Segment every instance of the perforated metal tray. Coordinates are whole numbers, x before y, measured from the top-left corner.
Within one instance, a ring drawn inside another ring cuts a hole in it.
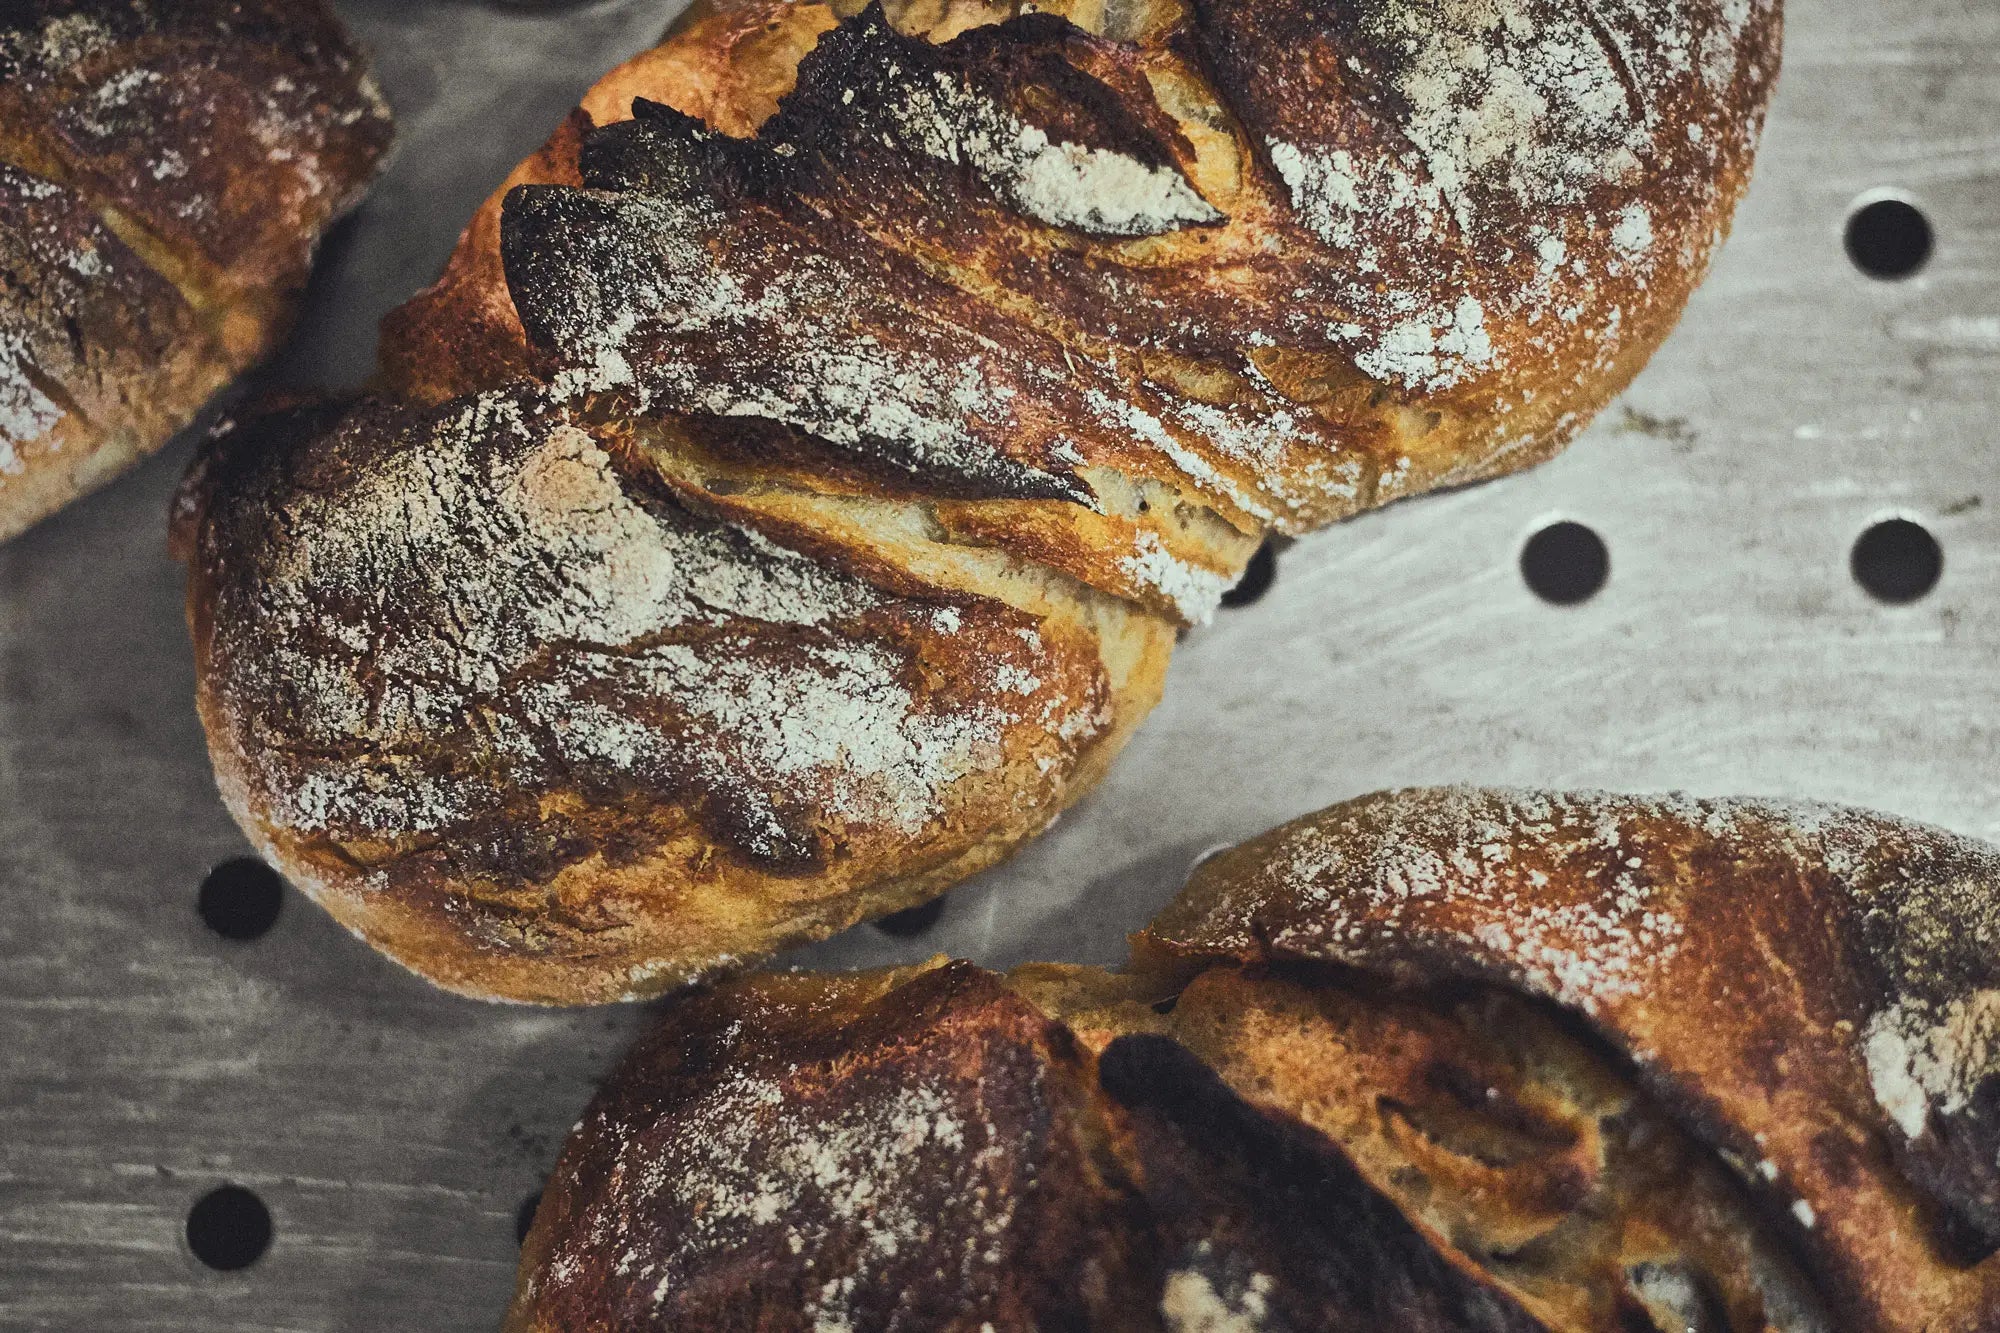
[[[1287,548],[1269,594],[1187,636],[1164,703],[1102,789],[1015,861],[954,892],[935,927],[902,940],[865,927],[790,961],[851,966],[949,951],[1001,965],[1027,957],[1109,961],[1205,848],[1379,785],[1447,780],[1816,795],[1868,804],[2000,837],[2000,5],[1993,0],[1792,0],[1786,65],[1757,180],[1733,237],[1681,329],[1628,396],[1561,460],[1518,479],[1394,507]],[[215,797],[193,708],[179,573],[163,554],[163,513],[185,446],[0,550],[0,1329],[487,1329],[495,1326],[513,1280],[517,1217],[598,1078],[648,1018],[638,1007],[556,1013],[488,1007],[440,995],[376,957],[295,896],[261,939],[232,942],[205,925],[195,901],[209,868],[246,850]],[[616,0],[554,12],[438,0],[346,0],[402,119],[399,156],[358,219],[332,243],[301,335],[267,381],[351,384],[368,372],[376,317],[433,274],[473,205],[612,61],[649,44],[677,0]],[[1877,602],[1849,574],[1855,538],[1889,515],[1914,519],[1942,546],[1942,581],[1906,606]],[[1929,264],[1899,283],[1865,277],[1842,250],[1852,209],[1885,191],[1914,203],[1936,230]],[[1524,584],[1518,555],[1529,536],[1559,517],[1588,525],[1609,548],[1609,582],[1582,605],[1550,606]],[[269,1251],[242,1271],[212,1272],[185,1241],[190,1206],[225,1182],[256,1194],[274,1221]]]

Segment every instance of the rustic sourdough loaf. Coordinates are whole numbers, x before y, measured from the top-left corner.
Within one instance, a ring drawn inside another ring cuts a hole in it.
[[[662,45],[613,72],[474,219],[439,283],[386,321],[380,393],[360,403],[309,405],[242,426],[195,466],[181,511],[202,709],[224,797],[272,860],[370,942],[440,983],[474,995],[576,1003],[653,992],[919,901],[1005,854],[1090,787],[1156,699],[1177,627],[1205,615],[1263,538],[1546,458],[1631,377],[1677,318],[1744,186],[1777,58],[1778,12],[1768,0],[1607,7],[1573,0],[1153,0],[1032,13],[968,4],[848,8],[764,1],[696,6]]]
[[[1549,1330],[1568,1333],[1987,1333],[2000,1328],[1996,987],[2000,849],[1867,812],[1820,805],[1441,789],[1382,793],[1296,821],[1202,865],[1182,895],[1140,935],[1126,970],[1028,965],[1004,977],[958,962],[866,974],[749,976],[677,1002],[608,1082],[565,1146],[526,1246],[509,1330],[1136,1329],[1181,1333]]]
[[[390,117],[350,41],[320,0],[14,0],[0,8],[0,539],[14,534],[163,445],[221,387],[272,350],[290,323],[319,236],[359,199],[390,139]]]

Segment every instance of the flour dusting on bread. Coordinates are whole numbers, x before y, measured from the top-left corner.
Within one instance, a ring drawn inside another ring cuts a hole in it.
[[[1941,1007],[1912,1001],[1899,1002],[1872,1017],[1865,1032],[1865,1050],[1871,1082],[1877,1100],[1907,1138],[1918,1139],[1928,1127],[1933,1110],[1947,1116],[1964,1111],[1976,1093],[1991,1080],[2000,1077],[2000,989],[1985,988],[1953,998]]]
[[[677,1237],[668,1263],[644,1233],[630,1235],[616,1271],[651,1287],[654,1303],[664,1307],[680,1276],[745,1243],[750,1234],[775,1228],[792,1254],[826,1250],[829,1231],[849,1233],[853,1248],[845,1262],[817,1267],[803,1314],[819,1329],[846,1328],[856,1282],[902,1252],[920,1250],[935,1232],[940,1219],[924,1205],[933,1181],[902,1182],[928,1171],[948,1170],[970,1155],[975,1169],[982,1140],[998,1155],[992,1125],[963,1121],[948,1095],[922,1084],[898,1088],[875,1100],[847,1103],[816,1115],[789,1104],[783,1083],[736,1077],[697,1106],[679,1150],[662,1156],[656,1135],[637,1140],[618,1169],[630,1179],[631,1196],[621,1211],[663,1211],[692,1220]],[[1003,1232],[1011,1220],[1012,1200],[999,1198],[980,1224],[989,1233]]]
[[[1625,278],[1642,289],[1662,262],[1651,216],[1635,193],[1647,170],[1688,173],[1665,162],[1680,146],[1659,144],[1663,123],[1689,100],[1696,51],[1728,53],[1702,66],[1708,92],[1720,95],[1739,77],[1737,54],[1754,9],[1750,2],[1576,6],[1536,0],[1373,0],[1358,7],[1360,23],[1388,66],[1388,93],[1403,109],[1397,123],[1411,150],[1396,158],[1339,143],[1311,144],[1267,134],[1262,144],[1302,224],[1376,282],[1352,287],[1347,329],[1360,366],[1380,379],[1413,388],[1446,389],[1496,365],[1500,325],[1542,325],[1538,346],[1603,302],[1599,280]],[[1530,283],[1484,283],[1453,304],[1424,283],[1431,270],[1409,273],[1411,239],[1449,255],[1463,249],[1510,265],[1523,256],[1602,254],[1559,275],[1551,263]],[[1698,170],[1683,177],[1696,196],[1714,191]],[[1698,115],[1687,137],[1703,143],[1711,130]],[[1697,167],[1716,160],[1713,142],[1704,154],[1682,155]]]
[[[321,231],[357,199],[388,145],[389,115],[348,38],[322,0],[32,0],[0,7],[0,120],[9,144],[0,171],[0,488],[0,538],[10,536],[66,501],[108,480],[185,426],[214,391],[268,352],[287,324]]]
[[[1572,1010],[1629,1061],[1638,1084],[1718,1148],[1817,1266],[1832,1309],[1864,1312],[1870,1328],[1983,1328],[1970,1314],[2000,1308],[2000,1266],[1963,1259],[2000,1243],[2000,1131],[1992,1112],[2000,1069],[2000,850],[1933,828],[1846,807],[1791,801],[1432,788],[1380,793],[1319,813],[1201,864],[1183,896],[1148,928],[1149,948],[1186,956],[1362,968],[1408,986],[1496,983],[1528,990]]]
[[[30,355],[23,340],[10,330],[0,326],[0,472],[18,473],[22,466],[17,447],[37,441],[61,421],[63,410],[44,393],[29,374]]]
[[[1202,198],[1172,165],[1150,165],[1111,149],[1051,140],[1048,132],[1025,121],[944,71],[934,71],[930,85],[916,84],[906,89],[903,100],[890,108],[890,115],[914,148],[938,160],[970,166],[988,186],[1027,216],[1048,225],[1108,236],[1131,237],[1156,235],[1182,226],[1220,222],[1224,216]]]
[[[600,996],[701,971],[901,905],[1003,856],[1090,783],[1156,697],[1174,627],[1204,619],[1271,530],[1294,534],[1400,497],[1509,472],[1552,455],[1630,378],[1671,327],[1743,189],[1776,62],[1773,0],[1200,0],[1099,8],[815,6],[721,0],[614,75],[479,215],[439,284],[392,321],[385,381],[409,406],[374,406],[257,469],[243,449],[207,497],[208,546],[190,592],[218,766],[246,824],[283,826],[342,902],[395,955],[503,986]],[[1629,853],[1607,867],[1604,899],[1543,905],[1485,930],[1488,946],[1545,994],[1601,1009],[1644,992],[1646,962],[1680,958],[1687,922]],[[423,423],[423,414],[477,399],[479,421]],[[536,425],[510,422],[500,404],[535,398]],[[1395,870],[1414,895],[1428,866]]]
[[[1239,1296],[1231,1302],[1216,1290],[1208,1274],[1196,1269],[1178,1269],[1166,1275],[1160,1309],[1168,1333],[1263,1333],[1268,1306],[1267,1294],[1273,1285],[1268,1275],[1255,1273]]]

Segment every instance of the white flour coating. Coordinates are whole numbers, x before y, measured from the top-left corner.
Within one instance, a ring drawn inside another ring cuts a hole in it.
[[[1311,125],[1260,144],[1305,228],[1327,247],[1270,245],[1301,276],[1285,298],[1244,300],[1255,328],[1174,296],[1180,264],[1226,308],[1252,280],[1235,252],[1210,283],[1199,257],[1163,259],[1157,272],[1065,239],[1047,261],[1066,294],[1089,290],[1102,314],[1071,338],[1078,301],[1037,303],[1033,283],[996,305],[1021,335],[944,299],[911,298],[899,278],[935,266],[927,240],[888,244],[879,270],[798,223],[816,210],[838,227],[852,202],[812,172],[749,174],[757,188],[722,189],[706,149],[645,162],[651,185],[621,193],[597,267],[527,296],[562,308],[566,289],[599,289],[549,315],[571,387],[629,387],[649,408],[778,421],[929,482],[941,478],[1020,483],[1033,495],[1060,489],[1050,474],[1143,445],[1219,509],[1266,523],[1326,514],[1329,500],[1378,502],[1439,479],[1405,459],[1365,460],[1353,437],[1257,378],[1251,347],[1335,348],[1378,383],[1436,394],[1489,374],[1525,346],[1608,363],[1626,350],[1654,265],[1697,261],[1681,202],[1635,203],[1637,189],[1715,190],[1689,173],[1687,135],[1660,149],[1661,122],[1688,115],[1722,128],[1742,112],[1699,94],[1704,42],[1740,45],[1756,0],[1363,0],[1354,14],[1392,92],[1373,112],[1396,118],[1386,146],[1364,127],[1344,146],[1314,143]],[[1030,218],[1110,236],[1140,236],[1224,219],[1175,168],[1055,139],[964,74],[875,62],[861,84],[819,86],[828,117],[852,116],[866,163],[937,189],[968,188],[972,176]],[[1115,567],[1191,608],[1210,594],[1156,546],[1110,551]],[[1476,461],[1540,444],[1576,424],[1521,397],[1496,404],[1524,422]],[[1200,399],[1229,397],[1146,368],[1155,347],[1255,386],[1220,408]],[[976,297],[1037,261],[1044,238],[1030,229],[1016,270],[1006,245],[977,283],[946,273]],[[837,130],[809,137],[837,173],[845,141]],[[790,159],[799,146],[780,134],[759,150]],[[766,233],[760,199],[787,218]]]
[[[838,264],[818,252],[788,253],[755,280],[737,271],[705,239],[733,228],[697,183],[668,197],[626,196],[619,204],[650,247],[642,263],[620,262],[596,290],[559,316],[557,336],[572,366],[560,389],[636,387],[643,401],[683,411],[784,422],[841,446],[887,441],[918,467],[976,477],[1019,471],[973,425],[1014,422],[1013,396],[993,359],[1006,353],[959,333],[957,354],[946,360],[916,348],[890,347],[868,332],[869,297]],[[680,357],[648,358],[640,371],[630,339],[643,328],[679,337],[713,338],[720,355],[701,364]]]
[[[218,117],[205,114],[208,91],[197,77],[207,60],[178,51],[149,65],[124,63],[146,56],[149,37],[162,34],[200,44],[248,40],[248,31],[236,18],[221,18],[213,25],[177,22],[173,0],[133,4],[135,24],[123,25],[119,36],[95,18],[78,14],[47,20],[33,32],[0,33],[0,62],[15,61],[28,85],[75,76],[109,48],[119,47],[113,71],[65,105],[61,114],[75,131],[99,140],[117,140],[116,149],[137,155],[136,177],[161,182],[184,179],[191,174],[190,153],[201,158],[243,147],[226,142],[240,118],[229,111]],[[329,127],[351,127],[366,118],[388,119],[389,110],[371,79],[356,73],[353,102],[337,87],[301,88],[296,80],[282,75],[251,91],[256,100],[246,123],[262,160],[291,168],[285,188],[325,201],[330,214],[344,201],[336,197],[344,184],[326,171],[322,155]],[[196,225],[215,216],[217,201],[209,192],[197,191],[151,197],[147,202]],[[166,146],[176,135],[164,128],[192,112],[196,122],[224,135],[223,141],[198,143],[185,152]]]
[[[1630,1269],[1630,1283],[1634,1294],[1647,1309],[1657,1327],[1700,1330],[1708,1320],[1712,1300],[1705,1286],[1692,1271],[1677,1264],[1643,1262]]]
[[[1313,153],[1281,140],[1267,137],[1266,148],[1271,161],[1289,191],[1292,206],[1304,224],[1329,245],[1344,250],[1355,246],[1362,225],[1373,220],[1362,195],[1363,183],[1353,157],[1347,150]],[[1388,176],[1413,203],[1419,186],[1405,173],[1391,169]],[[1363,255],[1360,266],[1363,272],[1373,271],[1378,263],[1372,256]]]
[[[1608,276],[1634,271],[1640,286],[1657,260],[1652,216],[1636,201],[1599,211],[1602,195],[1629,195],[1653,159],[1662,103],[1688,81],[1698,49],[1722,76],[1709,90],[1720,95],[1737,74],[1733,58],[1751,16],[1751,0],[1725,0],[1718,15],[1702,5],[1635,0],[1592,7],[1535,0],[1374,0],[1362,8],[1362,28],[1390,55],[1392,84],[1407,108],[1398,125],[1416,149],[1400,161],[1267,137],[1263,146],[1299,219],[1317,238],[1345,254],[1358,276],[1347,291],[1351,318],[1328,331],[1354,345],[1357,364],[1376,378],[1412,389],[1445,390],[1494,364],[1487,323],[1561,309],[1566,323],[1580,319],[1597,275],[1580,266],[1559,273],[1565,237],[1545,231],[1526,246],[1543,264],[1532,285],[1483,281],[1476,271],[1446,280],[1458,245],[1511,258],[1521,243],[1519,219],[1571,214],[1561,225],[1609,243]],[[1474,288],[1453,300],[1436,289],[1461,283]],[[1413,271],[1412,286],[1378,275]]]
[[[80,126],[93,135],[106,138],[123,130],[144,128],[143,122],[136,122],[132,113],[135,99],[145,90],[166,83],[164,77],[156,71],[140,68],[130,68],[122,71],[98,86],[82,100],[78,114]]]
[[[1485,327],[1485,310],[1476,298],[1465,294],[1448,312],[1439,306],[1395,324],[1356,356],[1356,364],[1373,376],[1386,381],[1439,389],[1451,386],[1472,371],[1492,363],[1493,347]]]
[[[665,1152],[657,1138],[635,1136],[625,1126],[600,1122],[618,1146],[611,1169],[621,1182],[619,1206],[598,1217],[578,1238],[593,1254],[617,1254],[612,1271],[666,1307],[683,1278],[746,1246],[776,1242],[801,1260],[816,1287],[801,1312],[825,1333],[852,1328],[854,1298],[865,1290],[879,1297],[884,1268],[914,1253],[931,1256],[969,1288],[1007,1263],[1000,1241],[1014,1221],[1013,1192],[995,1187],[992,1169],[1006,1159],[1010,1147],[976,1106],[967,1112],[954,1105],[969,1087],[924,1080],[823,1105],[799,1100],[781,1083],[735,1071],[721,1085],[678,1114],[678,1130]],[[666,1249],[657,1248],[662,1237],[628,1231],[625,1218],[676,1218]],[[586,1267],[582,1255],[558,1252],[546,1273],[558,1285]],[[954,1248],[939,1238],[964,1235]]]
[[[45,383],[68,387],[78,367],[71,333],[64,323],[88,297],[87,283],[111,269],[98,244],[103,232],[94,225],[81,239],[73,235],[67,214],[77,202],[55,182],[0,164],[0,192],[9,198],[9,233],[0,240],[0,269],[32,275],[28,288],[0,296],[0,476],[17,475],[26,467],[21,447],[44,440],[64,418],[64,407],[43,389]],[[87,360],[97,350],[87,345],[80,349]]]
[[[1211,467],[1191,447],[1162,445],[1162,450],[1208,492],[1226,496],[1244,512],[1266,523],[1278,523],[1280,509],[1296,514],[1329,497],[1352,501],[1358,497],[1365,464],[1358,455],[1334,449],[1309,409],[1295,406],[1273,390],[1263,404],[1218,406],[1162,391],[1166,421],[1194,442],[1254,471],[1260,489],[1253,496],[1236,480]]]
[[[1319,154],[1273,138],[1265,144],[1300,219],[1318,238],[1349,255],[1364,281],[1354,285],[1355,310],[1367,323],[1341,322],[1331,331],[1355,347],[1355,364],[1375,378],[1409,388],[1446,389],[1493,363],[1493,347],[1485,325],[1486,311],[1478,297],[1466,292],[1453,301],[1441,301],[1433,283],[1418,290],[1376,278],[1395,263],[1381,245],[1383,236],[1428,234],[1439,231],[1443,197],[1437,186],[1391,164],[1370,179],[1346,149]]]
[[[930,82],[910,85],[888,113],[908,146],[935,159],[970,166],[993,192],[1025,215],[1049,225],[1114,236],[1133,237],[1161,234],[1185,225],[1221,222],[1224,215],[1204,201],[1173,165],[1150,166],[1115,151],[1050,140],[1047,133],[943,71],[935,71]]]
[[[182,107],[191,86],[186,80],[170,78],[155,68],[125,68],[94,88],[76,107],[76,127],[94,138],[118,141],[120,145],[143,154],[138,173],[158,183],[187,177],[190,167],[184,155],[167,145],[160,121]],[[178,217],[196,222],[214,213],[215,201],[203,192],[168,198],[167,205]],[[201,146],[203,156],[214,151],[213,146]]]
[[[1622,254],[1631,258],[1642,256],[1651,248],[1654,239],[1649,212],[1643,204],[1635,202],[1623,208],[1611,233],[1612,244]]]
[[[1152,446],[1199,486],[1225,496],[1255,518],[1269,522],[1274,516],[1270,508],[1207,461],[1166,422],[1137,403],[1093,387],[1085,392],[1082,401],[1101,425],[1128,432],[1135,439]],[[1228,420],[1220,411],[1208,416],[1182,409],[1175,412],[1181,425],[1203,431]],[[1229,429],[1206,439],[1212,446],[1224,440],[1242,441],[1243,436]],[[1146,552],[1142,549],[1133,554],[1143,561]],[[1266,441],[1259,441],[1249,447],[1267,447]]]
[[[897,656],[873,643],[806,646],[801,664],[784,664],[682,645],[664,645],[624,659],[585,655],[565,664],[556,687],[527,686],[526,698],[547,702],[549,715],[576,755],[624,770],[644,771],[687,755],[714,782],[733,786],[736,801],[755,807],[767,787],[783,791],[814,787],[829,774],[844,775],[825,800],[826,808],[853,821],[885,824],[914,836],[936,815],[942,787],[961,775],[1000,764],[999,736],[1013,719],[997,708],[976,706],[942,714],[924,714],[898,677]],[[644,693],[674,700],[692,724],[673,737],[562,687],[622,676]],[[996,685],[1012,690],[1020,669],[995,668]]]
[[[1235,1300],[1225,1299],[1203,1272],[1195,1269],[1176,1269],[1166,1276],[1160,1310],[1168,1333],[1262,1333],[1268,1311],[1268,1295],[1274,1284],[1267,1274],[1255,1273]]]
[[[900,655],[870,642],[802,636],[786,652],[754,654],[744,622],[812,629],[870,610],[880,597],[865,585],[740,530],[657,516],[625,492],[602,451],[578,429],[530,423],[513,400],[489,396],[444,422],[417,446],[384,455],[339,493],[295,495],[286,507],[290,539],[270,554],[253,611],[258,649],[239,688],[291,697],[290,724],[307,747],[367,746],[376,761],[314,764],[280,752],[267,757],[276,821],[306,831],[354,825],[387,833],[433,832],[474,814],[499,773],[522,766],[698,779],[744,806],[753,837],[778,839],[773,805],[805,803],[917,833],[935,814],[942,791],[965,773],[997,762],[1000,733],[1020,717],[995,705],[960,704],[940,715],[921,709],[903,679]],[[484,746],[476,780],[445,776],[396,756],[455,742]],[[992,661],[983,688],[996,696],[1036,675],[1037,646],[1025,644],[1020,662]],[[700,627],[726,636],[696,645],[647,640]],[[1053,687],[1042,702],[1051,724],[1070,721]],[[392,595],[398,607],[392,629],[383,627],[379,600]]]
[[[1532,838],[1539,858],[1595,857],[1619,849],[1624,809],[1617,797],[1446,789],[1415,793],[1416,801],[1386,801],[1373,807],[1370,828],[1361,834],[1339,823],[1303,827],[1291,835],[1268,873],[1321,914],[1325,941],[1366,955],[1374,941],[1418,931],[1432,904],[1460,898],[1485,904],[1494,916],[1462,942],[1509,961],[1527,990],[1592,1014],[1612,1000],[1644,994],[1649,977],[1681,950],[1688,926],[1671,907],[1671,895],[1649,882],[1643,857],[1626,854],[1595,876],[1588,897],[1552,902],[1541,891],[1549,880],[1541,870],[1515,866],[1515,842]],[[1659,810],[1673,798],[1646,802]]]
[[[77,64],[112,43],[112,35],[100,20],[88,14],[76,13],[47,19],[33,31],[0,31],[0,59],[18,61],[34,73],[63,69]]]
[[[40,440],[62,420],[62,409],[44,394],[28,375],[31,353],[18,334],[0,328],[0,474],[17,475],[24,466],[18,447]]]
[[[2000,990],[1981,989],[1939,1006],[1904,1000],[1874,1015],[1865,1032],[1865,1054],[1874,1096],[1909,1140],[1923,1136],[1932,1113],[1951,1115],[1964,1110],[1983,1081],[2000,1075]]]
[[[1169,600],[1185,619],[1193,623],[1207,623],[1232,581],[1226,576],[1174,556],[1153,532],[1142,529],[1135,538],[1133,552],[1121,558],[1118,567],[1139,586],[1155,591]]]
[[[1653,993],[1695,927],[1677,907],[1684,891],[1650,882],[1648,846],[1625,831],[1632,820],[1682,825],[1725,849],[1738,842],[1824,870],[1851,912],[1873,964],[1884,970],[1892,1001],[1862,1022],[1857,1045],[1877,1102],[1908,1140],[1923,1137],[1932,1117],[1961,1114],[2000,1071],[2000,989],[1989,985],[1990,941],[2000,935],[1993,886],[2000,883],[2000,860],[1993,848],[1932,828],[1815,802],[1466,789],[1417,789],[1384,794],[1354,813],[1300,825],[1214,904],[1202,931],[1235,947],[1252,944],[1256,913],[1280,885],[1316,918],[1295,943],[1361,963],[1416,936],[1436,933],[1437,908],[1455,900],[1474,903],[1482,925],[1438,943],[1474,958],[1484,954],[1508,967],[1526,989],[1590,1013],[1625,997],[1667,998]],[[1585,876],[1557,899],[1539,862]],[[1776,1181],[1780,1164],[1766,1158],[1743,1172]]]
[[[697,181],[663,195],[622,197],[623,229],[646,238],[637,257],[621,250],[550,313],[569,368],[558,382],[559,392],[635,388],[644,403],[683,411],[784,422],[842,447],[887,441],[917,468],[961,477],[1017,479],[1031,471],[1003,455],[996,443],[1048,405],[1080,396],[1097,432],[1145,442],[1205,490],[1221,494],[1254,518],[1272,520],[1273,506],[1207,461],[1216,454],[1265,471],[1319,443],[1314,423],[1303,410],[1276,406],[1267,413],[1184,401],[1155,383],[1129,388],[1108,367],[1082,362],[1051,365],[947,322],[942,315],[911,314],[895,346],[870,331],[891,319],[850,271],[821,252],[787,251],[777,263],[759,263],[755,277],[703,238],[733,229]],[[641,355],[634,336],[659,335],[707,342],[700,357]],[[1345,495],[1357,491],[1359,460],[1337,458],[1310,474]],[[1171,415],[1166,420],[1134,400],[1143,396]]]
[[[1366,8],[1363,27],[1398,56],[1393,81],[1411,108],[1402,127],[1417,146],[1429,176],[1458,225],[1471,234],[1489,224],[1478,195],[1492,190],[1530,209],[1577,204],[1593,189],[1626,184],[1635,177],[1651,137],[1652,107],[1634,107],[1620,73],[1622,52],[1591,28],[1582,5],[1562,7],[1528,0],[1383,0]],[[1686,38],[1696,6],[1676,3],[1656,5],[1640,24]],[[1660,83],[1665,69],[1632,73]]]

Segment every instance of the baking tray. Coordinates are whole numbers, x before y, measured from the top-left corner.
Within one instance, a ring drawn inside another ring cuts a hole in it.
[[[1990,0],[1792,0],[1785,66],[1756,181],[1732,237],[1678,332],[1634,387],[1562,459],[1519,478],[1395,506],[1283,549],[1269,592],[1187,635],[1162,705],[1101,789],[1012,862],[953,892],[934,926],[900,938],[866,926],[787,961],[862,966],[950,951],[1001,966],[1025,958],[1112,960],[1201,852],[1311,808],[1384,785],[1447,780],[1824,796],[2000,836],[2000,4]],[[186,444],[0,550],[0,1328],[72,1330],[493,1329],[513,1282],[518,1219],[593,1086],[649,1016],[642,1006],[559,1012],[487,1006],[439,994],[371,953],[292,893],[260,938],[226,939],[196,909],[205,876],[247,850],[215,798],[195,713],[178,569],[164,556],[164,513]],[[474,204],[607,66],[650,43],[678,7],[670,0],[613,0],[555,10],[427,0],[347,0],[402,122],[399,153],[360,215],[330,242],[301,333],[264,383],[355,383],[369,371],[377,316],[432,276]],[[1850,553],[1861,533],[1892,517],[1916,524],[1942,549],[1942,578],[1916,601],[1883,603],[1855,581]],[[1523,579],[1523,544],[1558,519],[1588,526],[1609,550],[1609,580],[1580,605],[1545,603]],[[1911,205],[1935,233],[1929,263],[1899,282],[1861,273],[1842,242],[1855,208],[1886,197]],[[190,1208],[224,1184],[252,1193],[272,1219],[268,1250],[239,1271],[210,1269],[187,1242]]]

